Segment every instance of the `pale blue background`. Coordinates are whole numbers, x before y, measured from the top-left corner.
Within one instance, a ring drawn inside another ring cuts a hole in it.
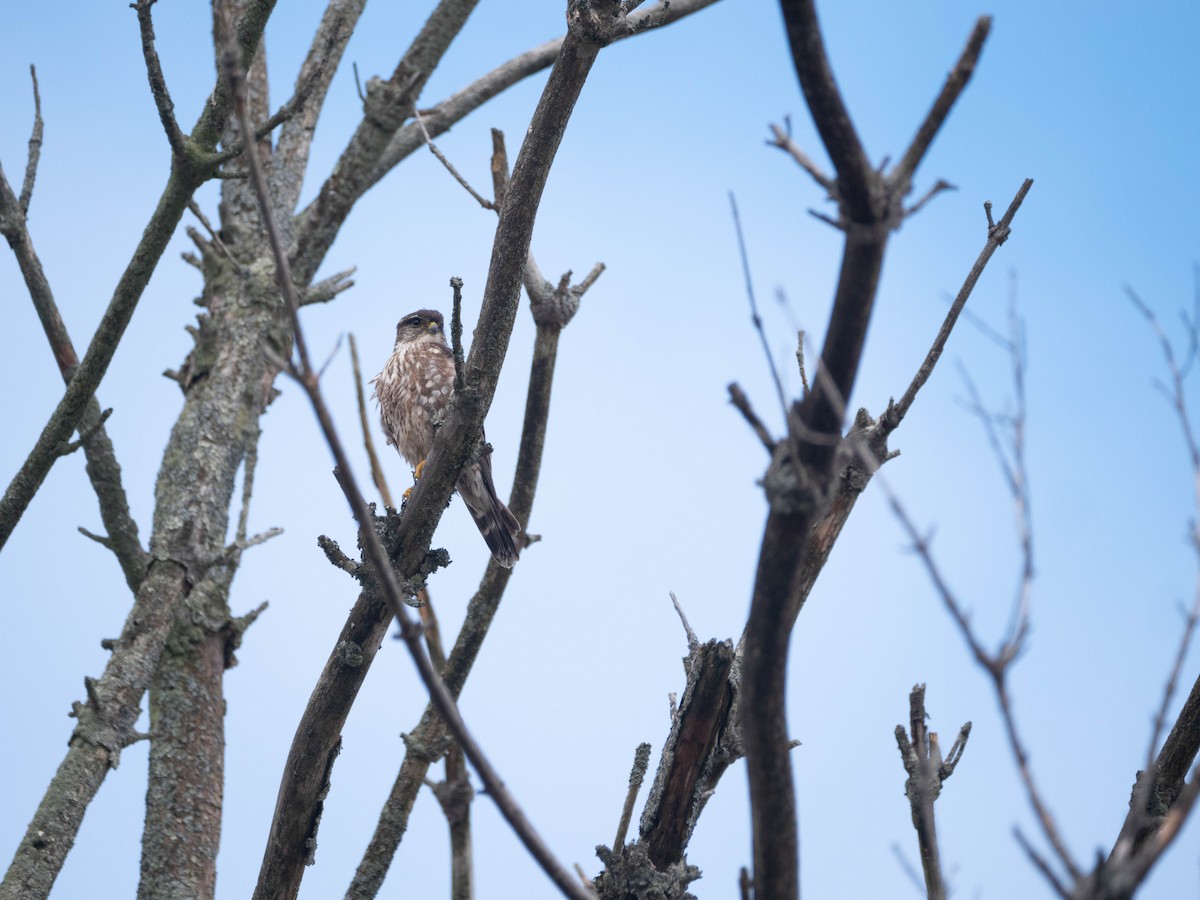
[[[542,481],[531,528],[546,538],[523,558],[462,702],[466,718],[556,854],[595,873],[594,844],[612,842],[635,744],[661,746],[686,644],[667,592],[676,591],[701,638],[737,636],[744,622],[764,516],[762,449],[726,400],[725,384],[738,379],[777,428],[772,389],[746,306],[726,192],[736,191],[771,344],[794,393],[793,324],[771,297],[783,288],[799,325],[820,340],[837,267],[838,235],[806,214],[822,194],[782,153],[763,145],[767,124],[791,113],[798,141],[821,161],[773,3],[728,0],[684,23],[606,50],[588,81],[547,188],[533,247],[546,276],[609,264],[562,340]],[[1197,572],[1186,538],[1194,488],[1173,414],[1151,383],[1163,371],[1157,345],[1122,293],[1130,283],[1178,334],[1176,310],[1191,304],[1200,204],[1196,126],[1200,16],[1194,3],[937,2],[821,4],[833,67],[873,160],[902,152],[981,12],[996,17],[977,75],[919,173],[918,192],[940,176],[960,186],[904,226],[891,245],[855,403],[878,413],[908,382],[985,237],[982,201],[1004,208],[1025,176],[1038,181],[971,303],[977,315],[1002,328],[1013,278],[1029,334],[1029,448],[1038,572],[1031,646],[1011,684],[1037,776],[1078,859],[1110,846],[1124,813]],[[873,485],[857,509],[795,631],[789,686],[806,897],[917,897],[890,848],[917,859],[892,728],[907,718],[907,689],[925,680],[933,727],[948,737],[968,718],[976,724],[966,757],[937,806],[944,862],[957,897],[1048,896],[1009,833],[1015,823],[1043,846],[1018,785],[990,693]],[[4,2],[0,6],[0,161],[19,185],[32,111],[26,66],[38,65],[47,135],[29,224],[67,324],[82,351],[164,183],[169,153],[146,85],[134,13],[124,3]],[[247,555],[232,594],[237,614],[270,600],[228,676],[228,786],[218,896],[248,897],[256,875],[284,756],[299,714],[354,596],[354,585],[316,550],[322,532],[353,546],[353,527],[305,399],[285,382],[266,419],[250,527],[287,533]],[[98,675],[130,601],[112,556],[74,530],[101,527],[80,457],[58,464],[0,557],[0,722],[0,843],[7,861],[65,749],[84,675]],[[960,327],[939,370],[892,443],[904,452],[886,471],[919,523],[936,527],[935,553],[985,636],[1000,636],[1018,572],[1010,503],[977,424],[962,407],[961,360],[998,409],[1010,394],[1005,354],[975,328]],[[465,278],[468,317],[477,315],[494,222],[422,151],[357,205],[323,271],[359,266],[353,291],[303,315],[318,358],[352,330],[370,373],[379,370],[402,312],[449,304],[448,277]],[[149,534],[154,478],[181,396],[159,373],[182,362],[200,280],[177,256],[190,245],[181,231],[150,285],[99,393],[144,536]],[[304,898],[342,896],[424,702],[410,660],[392,643],[384,648],[349,721]],[[0,253],[0,381],[4,390],[0,475],[7,484],[63,389],[10,253]],[[136,890],[146,749],[130,748],[91,808],[54,896],[128,898]],[[370,5],[327,101],[304,197],[310,198],[361,115],[348,63],[367,75],[389,72],[426,13],[423,3]],[[481,3],[422,98],[432,104],[511,56],[562,31],[562,3]],[[744,766],[728,772],[690,847],[699,898],[736,897],[736,872],[750,857]],[[183,127],[193,123],[213,78],[206,3],[161,2],[155,9],[160,52]],[[479,900],[554,896],[486,797],[474,805]],[[476,187],[488,189],[489,126],[504,128],[514,153],[543,82],[525,82],[459,125],[438,143]],[[432,797],[422,797],[382,895],[432,899],[448,893],[446,829]],[[508,492],[522,414],[533,326],[522,311],[488,426],[501,492]],[[444,624],[452,631],[484,565],[485,547],[456,501],[436,537],[456,561],[432,586]],[[281,2],[266,34],[276,104],[286,98],[321,5]],[[1200,894],[1200,854],[1193,825],[1154,874],[1143,896],[1170,899]],[[364,474],[344,348],[324,384]],[[392,488],[403,488],[408,471],[388,452]],[[199,199],[212,217],[217,192],[209,185]],[[1200,662],[1193,653],[1183,673],[1187,689]]]

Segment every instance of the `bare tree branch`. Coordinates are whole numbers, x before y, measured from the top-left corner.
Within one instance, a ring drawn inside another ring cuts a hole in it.
[[[417,572],[423,563],[433,528],[451,490],[455,474],[470,454],[491,397],[510,333],[535,212],[551,162],[581,85],[599,49],[606,17],[572,6],[581,23],[565,44],[536,112],[503,203],[481,317],[467,364],[466,390],[455,395],[449,420],[439,429],[437,440],[406,509],[394,562],[401,572]],[[281,884],[298,883],[298,878],[282,870],[295,869],[284,857],[293,855],[294,840],[274,836],[279,825],[296,821],[288,809],[304,807],[304,798],[297,804],[289,788],[291,773],[281,790],[281,799],[260,877],[259,890],[279,891]],[[443,687],[416,642],[412,627],[401,627],[425,680],[432,687],[441,715],[453,721],[453,696],[462,685]],[[467,756],[472,760],[498,804],[505,803],[507,794],[492,791],[496,780],[472,744],[455,728]],[[579,884],[538,848],[539,861],[555,872],[555,884],[573,896],[580,890]],[[391,580],[391,568],[381,571],[376,563],[374,576],[386,584]],[[373,531],[363,530],[365,548],[374,551]],[[511,823],[519,819],[514,807],[502,808]],[[523,828],[522,837],[536,846],[529,828]],[[349,470],[339,465],[344,484]]]
[[[570,321],[552,292],[547,298],[536,290],[531,296],[530,307],[537,327],[529,379],[525,415],[509,506],[526,536],[541,466],[560,331]],[[347,893],[348,900],[375,897],[406,829],[410,813],[429,766],[447,749],[446,728],[431,706],[427,708],[417,727],[405,737],[406,755],[370,843]],[[468,604],[464,624],[442,674],[453,695],[457,696],[469,674],[507,586],[512,570],[489,563],[478,589]],[[503,135],[494,129],[492,167],[497,206],[502,206],[508,183],[508,167]],[[533,255],[528,253],[524,274],[527,289],[530,281],[529,261]]]
[[[836,182],[822,171],[818,165],[796,144],[791,135],[791,121],[785,119],[786,131],[774,123],[770,127],[773,137],[767,144],[778,148],[789,154],[826,192],[832,196],[836,189]]]
[[[1138,773],[1128,812],[1113,848],[1101,869],[1090,877],[1084,887],[1095,890],[1113,883],[1136,886],[1174,837],[1160,834],[1169,821],[1178,829],[1191,807],[1186,795],[1195,793],[1199,780],[1193,772],[1191,783],[1185,782],[1200,750],[1200,678],[1195,682],[1157,757],[1153,755],[1200,609],[1200,583],[1198,579],[1194,603],[1185,623],[1174,665],[1166,683],[1163,699],[1154,721],[1149,751],[1152,757],[1145,770]],[[1125,293],[1147,323],[1158,342],[1169,374],[1169,386],[1163,389],[1179,423],[1191,466],[1196,505],[1200,509],[1200,449],[1188,412],[1184,381],[1187,363],[1182,363],[1152,309],[1129,287]],[[1185,316],[1188,362],[1200,333],[1200,323]],[[1191,522],[1192,546],[1200,556],[1200,521]],[[1198,295],[1200,299],[1200,279],[1198,275]]]
[[[31,65],[30,70],[35,108],[35,116],[31,136],[28,143],[29,148],[25,174],[19,201],[19,206],[23,217],[27,216],[34,187],[43,139],[44,123],[42,118],[40,96],[35,66]]]
[[[362,377],[354,334],[349,334],[349,341],[356,395],[356,400],[360,418],[360,424],[363,432],[364,446],[368,457],[373,481],[386,508],[395,508],[371,435]]]
[[[298,282],[304,284],[311,280],[353,205],[371,185],[364,177],[376,164],[397,130],[412,114],[421,91],[479,0],[440,0],[388,79],[373,78],[368,81],[363,118],[316,197],[296,224],[294,251],[289,260]]]
[[[1033,184],[1033,179],[1026,179],[1012,201],[999,223],[992,223],[989,212],[989,227],[985,244],[954,300],[925,359],[897,404],[890,404],[880,421],[889,430],[894,430],[904,418],[915,399],[917,394],[927,381],[941,356],[950,335],[978,280],[994,253],[1007,239],[1011,232],[1011,223]]]
[[[293,256],[294,272],[302,283],[318,269],[353,203],[403,159],[423,146],[426,140],[415,121],[397,128],[386,146],[373,160],[361,153],[356,160],[370,164],[361,170],[347,168],[337,187],[343,192],[344,202],[321,204],[319,196],[300,213],[296,227],[296,249]],[[421,115],[430,136],[435,139],[480,106],[520,81],[549,67],[558,56],[564,38],[556,38],[512,59],[435,106],[421,109]],[[609,36],[615,41],[675,22],[716,2],[712,0],[661,0],[652,7],[630,13],[626,25]],[[344,155],[348,168],[351,161]]]
[[[645,776],[648,766],[651,747],[649,743],[642,742],[636,749],[634,762],[631,770],[626,798],[622,811],[613,845],[614,850],[620,850],[624,844],[637,796]]]
[[[895,736],[908,777],[904,788],[910,804],[913,823],[917,832],[927,897],[931,900],[945,900],[947,892],[941,869],[934,813],[934,803],[940,794],[943,782],[952,775],[966,745],[971,729],[970,721],[962,726],[948,756],[943,760],[936,732],[928,732],[926,725],[927,715],[924,702],[925,684],[914,685],[910,693],[910,715],[911,741],[901,724],[896,726]]]
[[[104,544],[117,558],[130,589],[135,592],[146,570],[148,555],[141,545],[137,525],[130,513],[115,452],[103,424],[104,415],[98,400],[93,395],[86,402],[78,424],[80,432],[89,436],[83,444],[87,461],[87,472],[99,502],[100,513],[107,535]],[[69,385],[79,365],[78,357],[57,307],[51,288],[29,235],[21,202],[16,199],[0,167],[0,228],[15,255],[64,382]],[[27,175],[26,186],[32,190],[32,178]]]
[[[782,0],[781,5],[796,71],[813,119],[837,173],[838,224],[846,233],[843,257],[826,335],[811,391],[787,413],[787,440],[778,443],[763,483],[771,507],[762,543],[746,630],[743,681],[743,728],[750,784],[754,839],[754,877],[756,897],[793,898],[799,895],[798,837],[786,711],[786,670],[791,628],[802,602],[800,573],[809,557],[807,548],[816,536],[814,528],[839,492],[840,474],[834,467],[847,401],[852,395],[889,235],[902,221],[902,199],[910,184],[885,178],[871,166],[834,81],[812,0]],[[950,92],[946,110],[962,88]],[[910,161],[914,168],[922,154],[915,153]]]
[[[196,580],[189,568],[200,563],[167,527],[159,537],[158,554],[138,586],[137,597],[102,675],[88,692],[88,702],[75,705],[77,723],[65,758],[51,781],[0,886],[0,898],[46,898],[75,839],[82,817],[109,769],[118,763],[121,749],[139,737],[135,729],[141,701],[159,661],[178,608]],[[34,450],[0,502],[0,545],[6,540],[53,462],[52,449],[70,436],[107,367],[143,291],[195,188],[212,172],[202,164],[182,165],[176,160],[164,191],[83,359]],[[224,81],[220,76],[190,138],[201,149],[214,150],[228,112]],[[238,25],[237,42],[244,59],[253,54],[273,4],[272,0],[252,0]],[[171,520],[174,526],[194,526],[194,517],[185,514]],[[196,510],[196,498],[192,495],[190,509]]]
[[[304,182],[313,135],[331,82],[337,70],[346,46],[364,9],[366,0],[330,0],[296,79],[296,85],[311,84],[309,98],[298,113],[283,123],[273,155],[273,165],[269,174],[270,194],[276,198],[277,208],[290,214],[296,207]]]
[[[153,98],[174,157],[183,157],[186,152],[186,141],[175,117],[173,101],[171,99],[159,58],[154,45],[155,38],[151,10],[157,0],[138,0],[132,5],[137,15],[141,37],[143,54]]]
[[[195,189],[215,173],[210,161],[194,161],[190,155],[182,159],[177,158],[157,206],[99,324],[79,367],[22,467],[13,478],[0,501],[0,550],[7,540],[56,459],[54,448],[71,436],[104,374],[145,288]],[[213,153],[228,112],[226,86],[219,80],[189,139],[203,151]],[[238,25],[237,42],[247,59],[255,49],[275,0],[253,0]]]
[[[912,177],[928,149],[972,75],[990,30],[992,20],[990,16],[982,16],[978,20],[957,63],[948,75],[945,84],[902,158],[888,176],[889,180],[902,196],[911,190]]]
[[[1028,478],[1025,469],[1023,437],[1025,414],[1023,379],[1024,367],[1019,326],[1014,314],[1010,319],[1012,333],[1009,344],[1017,406],[1012,418],[1011,463],[1007,459],[991,418],[983,416],[992,446],[1004,471],[1017,513],[1017,526],[1022,562],[1012,620],[1003,641],[994,653],[984,647],[960,602],[948,585],[933,558],[928,539],[918,531],[907,512],[885,480],[881,482],[891,508],[904,529],[933,584],[977,662],[989,674],[997,698],[1007,738],[1031,807],[1060,864],[1075,884],[1082,878],[1081,870],[1071,854],[1033,777],[1026,748],[1018,730],[1007,681],[1010,668],[1023,650],[1028,632],[1030,591],[1034,572],[1032,560],[1033,544],[1029,512]],[[982,403],[976,398],[975,407],[982,412]]]

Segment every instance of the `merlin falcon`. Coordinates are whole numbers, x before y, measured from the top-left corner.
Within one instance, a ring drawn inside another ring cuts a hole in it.
[[[437,425],[445,420],[454,386],[455,368],[452,352],[445,339],[443,314],[434,310],[420,310],[403,317],[398,323],[394,349],[379,375],[373,379],[374,395],[378,402],[383,429],[388,441],[414,469],[417,478],[432,448]],[[459,476],[456,486],[497,563],[510,569],[519,558],[515,539],[521,530],[517,519],[497,496],[493,481],[490,454],[482,454],[478,460],[465,466]]]

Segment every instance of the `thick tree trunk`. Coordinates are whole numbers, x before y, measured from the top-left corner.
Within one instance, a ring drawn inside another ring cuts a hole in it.
[[[218,247],[199,242],[205,281],[195,347],[178,375],[186,398],[160,468],[152,545],[183,522],[175,535],[204,569],[175,622],[150,690],[151,745],[139,892],[141,899],[213,897],[222,821],[225,705],[222,674],[230,663],[236,634],[227,596],[240,559],[240,546],[225,547],[235,480],[258,433],[258,419],[267,406],[277,370],[263,351],[264,343],[285,359],[292,340],[287,315],[273,283],[273,266],[262,240],[253,196],[243,180],[222,182],[221,229],[226,251],[240,264],[241,273]],[[266,63],[261,45],[247,76],[252,113],[259,122],[267,117]],[[232,119],[222,139],[226,147],[240,139]],[[244,3],[236,3],[229,15],[240,17]],[[269,153],[270,141],[259,141],[260,153]],[[197,490],[203,490],[207,502],[197,504]]]

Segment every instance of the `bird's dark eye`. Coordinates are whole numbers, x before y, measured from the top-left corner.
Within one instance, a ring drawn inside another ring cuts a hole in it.
[[[410,327],[418,327],[421,325],[421,321],[420,317],[415,316],[408,319],[405,324]]]

